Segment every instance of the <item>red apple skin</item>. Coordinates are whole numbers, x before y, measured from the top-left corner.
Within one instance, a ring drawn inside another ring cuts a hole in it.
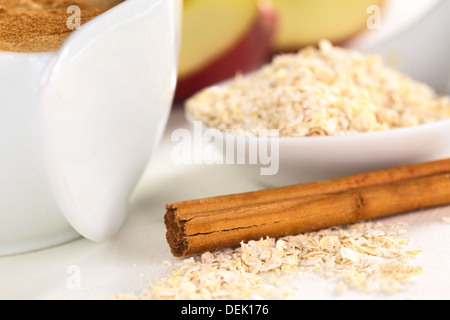
[[[185,78],[179,78],[175,93],[175,102],[182,102],[205,87],[209,86],[233,77],[238,73],[247,73],[258,68],[267,61],[271,54],[273,41],[275,34],[277,22],[275,11],[271,5],[266,4],[258,6],[258,17],[253,26],[234,46],[217,58],[211,63],[200,70],[200,71]]]

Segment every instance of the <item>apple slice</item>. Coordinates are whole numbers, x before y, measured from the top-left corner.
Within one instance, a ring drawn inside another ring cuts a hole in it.
[[[238,72],[245,73],[255,69],[265,62],[271,52],[272,42],[276,24],[276,18],[272,6],[267,3],[263,4],[256,0],[185,0],[184,6],[182,34],[179,65],[177,90],[175,96],[176,101],[183,100],[205,87],[234,76]]]
[[[295,51],[307,45],[315,45],[322,39],[327,39],[335,44],[339,44],[345,42],[366,29],[366,24],[369,17],[367,10],[372,4],[381,7],[385,0],[271,0],[276,10],[279,20],[279,24],[275,38],[274,50],[277,52],[290,51]]]

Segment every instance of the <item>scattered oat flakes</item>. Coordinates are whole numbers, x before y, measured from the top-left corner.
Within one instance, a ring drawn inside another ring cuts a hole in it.
[[[443,217],[442,220],[443,223],[449,223],[450,225],[450,217]]]
[[[293,277],[298,279],[303,274],[315,272],[322,276],[337,281],[336,291],[341,293],[351,289],[369,292],[382,292],[391,293],[407,289],[408,285],[422,273],[422,267],[411,265],[410,259],[421,251],[407,249],[408,240],[399,237],[405,233],[404,224],[396,224],[386,225],[379,222],[365,222],[342,227],[336,227],[277,239],[269,238],[241,243],[240,247],[208,252],[182,260],[167,277],[152,282],[150,288],[137,297],[121,295],[114,299],[133,299],[152,300],[165,299],[281,299],[290,297],[293,292],[286,286]]]
[[[168,266],[172,266],[172,262],[168,260],[164,260],[166,261],[163,261],[163,265]]]
[[[224,131],[228,129],[240,129],[248,135],[258,135],[258,129],[279,129],[279,136],[331,136],[385,130],[422,124],[450,118],[450,97],[440,97],[427,85],[414,81],[405,75],[384,65],[380,57],[333,46],[327,41],[321,41],[318,49],[311,47],[305,49],[296,54],[283,54],[276,57],[272,62],[251,75],[244,77],[240,75],[225,85],[209,88],[204,90],[187,101],[186,106],[188,113],[196,120],[201,121],[207,126]]]

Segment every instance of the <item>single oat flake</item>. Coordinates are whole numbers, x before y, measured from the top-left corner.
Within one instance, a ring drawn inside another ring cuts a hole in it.
[[[367,55],[351,50],[333,46],[330,42],[324,40],[319,43],[319,48],[309,47],[295,54],[280,54],[270,63],[259,70],[245,77],[239,75],[227,83],[205,89],[187,101],[186,109],[192,118],[202,122],[206,126],[224,131],[228,129],[241,130],[248,135],[258,135],[259,129],[278,129],[281,137],[324,136],[335,136],[392,129],[423,124],[450,118],[450,100],[448,96],[440,97],[427,85],[414,81],[398,71],[385,65],[379,56]]]
[[[161,300],[208,299],[283,299],[291,297],[294,293],[286,284],[293,280],[301,281],[302,275],[313,272],[337,282],[336,291],[341,292],[352,289],[367,292],[379,292],[392,293],[405,290],[422,272],[422,267],[411,264],[411,259],[421,252],[407,248],[408,241],[402,237],[405,233],[404,224],[394,224],[386,225],[379,222],[365,222],[341,227],[337,227],[275,239],[269,238],[243,243],[237,248],[229,248],[208,252],[187,258],[174,266],[172,272],[165,278],[153,280],[148,288],[138,296],[118,295],[115,299]]]

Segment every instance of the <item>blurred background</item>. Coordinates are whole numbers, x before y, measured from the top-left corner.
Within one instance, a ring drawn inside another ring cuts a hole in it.
[[[237,73],[247,73],[270,61],[273,56],[277,54],[296,52],[309,45],[316,45],[320,39],[327,39],[336,45],[382,55],[386,63],[401,70],[415,79],[427,83],[440,93],[450,93],[450,18],[450,0],[184,0],[181,47],[176,101],[181,102],[203,88],[232,77]]]

